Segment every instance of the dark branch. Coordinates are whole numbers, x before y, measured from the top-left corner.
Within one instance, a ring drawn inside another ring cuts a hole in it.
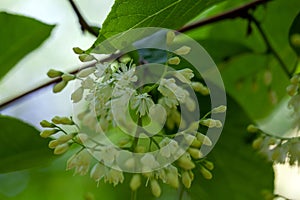
[[[178,30],[180,32],[186,32],[205,25],[210,24],[221,21],[227,19],[232,19],[240,17],[245,18],[247,18],[248,11],[255,8],[260,5],[265,4],[272,0],[256,0],[254,1],[236,8],[212,17],[205,19],[199,21],[183,27]]]
[[[69,0],[70,3],[73,9],[77,16],[78,17],[79,23],[81,26],[81,30],[84,31],[86,30],[87,31],[96,37],[98,36],[98,32],[96,31],[90,26],[89,25],[83,17],[80,12],[73,0]]]

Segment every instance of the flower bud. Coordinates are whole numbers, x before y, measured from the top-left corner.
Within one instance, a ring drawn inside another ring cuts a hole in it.
[[[193,82],[192,81],[191,86],[194,90],[195,91],[201,93],[203,95],[208,95],[210,92],[208,88],[201,83],[199,82]]]
[[[286,90],[289,96],[295,96],[293,95],[297,94],[299,86],[298,88],[298,85],[292,85],[294,84],[290,85],[286,88]]]
[[[296,85],[300,82],[300,78],[299,74],[295,75],[290,79],[291,84]]]
[[[215,113],[224,113],[226,111],[227,107],[224,105],[220,105],[222,106],[219,106],[211,110],[213,111],[210,112]]]
[[[60,81],[59,83],[55,84],[53,88],[53,92],[56,93],[61,92],[66,86],[68,82],[64,81]]]
[[[84,49],[83,51],[82,49],[78,47],[74,47],[73,50],[74,53],[77,54],[83,54],[84,53]]]
[[[48,147],[52,149],[56,148],[59,144],[62,144],[60,142],[56,140],[53,140],[49,142]]]
[[[130,56],[126,55],[124,55],[120,57],[119,60],[120,62],[126,64],[130,62],[132,60]]]
[[[203,155],[199,149],[191,148],[189,148],[188,151],[193,158],[195,159],[199,159],[203,157]]]
[[[62,80],[66,82],[73,80],[76,78],[75,75],[69,74],[63,74],[62,76]]]
[[[56,117],[52,118],[52,122],[55,124],[72,125],[75,123],[71,120],[71,119],[67,117],[63,117],[55,116]]]
[[[300,47],[300,34],[298,33],[296,33],[292,35],[291,36],[290,40],[292,45],[296,47]]]
[[[188,68],[186,68],[181,70],[175,71],[175,77],[179,79],[181,82],[186,83],[190,83],[190,78],[191,80],[194,76],[194,74],[192,70]]]
[[[46,120],[42,120],[40,123],[40,125],[44,128],[53,128],[56,126],[54,124]]]
[[[56,129],[50,129],[46,130],[43,130],[40,134],[41,137],[46,138],[58,132],[60,130]]]
[[[183,46],[178,49],[173,52],[177,54],[180,55],[186,55],[190,52],[191,48],[187,46]]]
[[[166,35],[166,43],[167,45],[171,45],[175,38],[175,36],[176,36],[174,31],[168,31]]]
[[[168,183],[171,187],[175,188],[178,188],[179,187],[179,183],[178,174],[173,172],[169,172],[166,174],[167,178],[167,185]]]
[[[187,155],[188,154],[185,154],[181,156],[177,161],[178,165],[182,168],[186,170],[190,170],[194,168],[195,168],[195,164],[193,162]]]
[[[207,146],[211,146],[212,144],[212,142],[209,137],[203,134],[198,132],[196,138],[197,136],[197,139],[205,145]]]
[[[188,171],[185,171],[181,174],[182,180],[183,185],[187,188],[190,188],[191,186],[192,180]]]
[[[79,72],[77,73],[77,77],[82,78],[84,78],[95,72],[96,68],[95,70],[95,67],[88,67],[90,68],[83,69]]]
[[[54,78],[59,77],[64,74],[63,73],[63,72],[52,69],[51,69],[47,72],[47,76],[50,78]]]
[[[209,170],[213,170],[214,168],[214,164],[212,162],[205,160],[204,160],[202,164]]]
[[[136,191],[141,185],[141,176],[138,174],[134,174],[131,179],[130,183],[130,187],[132,191]]]
[[[168,64],[174,65],[178,65],[180,62],[180,58],[176,56],[177,57],[173,57],[169,59],[168,60]]]
[[[60,137],[59,136],[57,140],[61,143],[65,143],[72,139],[75,135],[74,133],[70,133],[72,134],[62,135]]]
[[[94,56],[86,54],[83,54],[79,55],[79,57],[80,61],[84,62],[88,62],[93,60],[96,58]]]
[[[158,182],[156,181],[158,180],[152,179],[150,182],[152,194],[156,197],[159,197],[161,194],[161,189]]]
[[[212,179],[212,173],[204,167],[202,167],[201,166],[200,171],[205,179]]]
[[[71,96],[71,101],[72,99],[73,103],[77,103],[78,102],[82,99],[84,90],[82,87],[77,88],[74,92],[73,92]]]
[[[217,123],[216,125],[216,120],[210,119],[203,119],[205,120],[201,120],[200,123],[200,124],[209,127],[207,128],[211,128],[216,127]]]
[[[61,144],[55,147],[54,152],[54,154],[59,155],[65,153],[69,148],[69,144],[65,143],[63,144]]]
[[[262,137],[258,137],[260,138],[255,139],[252,144],[252,147],[255,149],[259,149],[261,146],[264,140]]]
[[[252,124],[250,124],[249,126],[248,124],[247,131],[250,133],[257,133],[259,130],[257,127]]]

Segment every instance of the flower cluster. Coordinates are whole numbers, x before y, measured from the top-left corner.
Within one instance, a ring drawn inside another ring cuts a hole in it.
[[[273,162],[283,164],[287,162],[291,165],[299,165],[300,157],[300,138],[298,137],[284,138],[285,137],[274,136],[264,132],[258,128],[253,125],[249,125],[247,129],[248,129],[248,132],[254,133],[258,133],[261,135],[255,139],[252,144],[253,148],[257,149],[261,153],[266,156],[268,160],[273,161]]]
[[[72,80],[77,80],[77,89],[70,95],[73,103],[84,103],[83,109],[77,114],[75,122],[72,118],[60,117],[53,117],[52,122],[44,121],[40,122],[43,128],[50,128],[41,132],[41,136],[54,139],[49,143],[49,148],[54,148],[54,154],[60,154],[66,152],[71,144],[76,144],[80,146],[80,150],[67,161],[67,170],[74,169],[76,174],[85,175],[90,171],[91,178],[98,182],[102,180],[115,186],[124,181],[124,167],[130,172],[141,167],[140,171],[131,175],[130,187],[134,192],[143,184],[150,187],[153,195],[157,197],[161,195],[161,183],[167,184],[175,188],[182,184],[187,188],[191,188],[195,170],[199,170],[205,179],[212,179],[213,163],[207,161],[200,149],[204,145],[208,146],[213,145],[209,137],[199,132],[199,127],[210,128],[222,128],[221,121],[209,118],[210,114],[223,113],[227,110],[225,105],[214,108],[199,120],[188,122],[180,109],[184,106],[191,115],[197,111],[198,102],[190,91],[198,92],[203,95],[209,95],[209,89],[200,82],[193,81],[194,73],[189,67],[178,70],[168,70],[169,65],[178,65],[181,61],[179,56],[188,54],[192,48],[183,46],[173,52],[177,55],[172,55],[166,62],[164,72],[160,74],[159,81],[142,86],[143,81],[152,76],[151,70],[146,73],[138,73],[140,66],[136,66],[131,59],[120,58],[116,61],[105,63],[98,61],[94,66],[81,70],[75,75],[69,74],[54,70],[48,71],[48,76],[52,78],[61,77],[61,81],[54,86],[53,92],[59,92]],[[168,32],[166,44],[170,45],[175,37],[174,32]],[[125,151],[128,155],[139,154],[141,157],[125,156],[121,152]],[[71,132],[65,131],[64,126],[69,126],[75,130]],[[168,164],[161,165],[161,160],[171,160]],[[92,164],[93,157],[97,158],[96,164]],[[95,60],[94,56],[81,55]],[[125,166],[119,166],[120,161]],[[179,133],[175,128],[180,128]]]

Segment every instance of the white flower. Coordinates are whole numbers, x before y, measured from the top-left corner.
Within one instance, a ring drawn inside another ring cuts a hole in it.
[[[159,167],[159,163],[155,160],[155,158],[152,154],[148,153],[141,158],[141,162],[143,166],[143,172],[149,172],[158,167]]]
[[[120,183],[123,183],[124,179],[124,177],[123,173],[120,169],[116,170],[118,169],[114,169],[112,168],[105,176],[105,182],[113,183],[114,187],[115,186]]]
[[[78,174],[83,175],[87,174],[88,171],[90,166],[91,160],[91,156],[89,152],[85,149],[84,149],[78,153],[73,155],[67,162],[67,170],[69,170],[75,168],[75,170],[74,174]]]
[[[113,164],[114,161],[119,154],[119,151],[117,150],[112,146],[105,146],[100,153],[100,156],[104,163],[104,164],[109,165]]]
[[[153,101],[147,93],[142,93],[144,94],[139,94],[135,96],[131,99],[131,108],[133,109],[137,109],[137,115],[139,112],[140,117],[145,115],[149,113],[149,111],[150,107],[154,105],[154,103]]]

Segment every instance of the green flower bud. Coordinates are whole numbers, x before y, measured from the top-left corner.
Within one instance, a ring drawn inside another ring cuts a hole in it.
[[[167,45],[171,45],[175,38],[175,36],[176,36],[174,31],[168,31],[166,35],[166,43]]]
[[[84,62],[88,62],[96,59],[95,58],[95,57],[91,55],[86,54],[83,54],[79,55],[79,57],[80,61]]]
[[[158,182],[156,181],[158,180],[152,179],[150,182],[152,194],[156,197],[159,197],[161,194],[161,189]]]
[[[290,40],[292,45],[296,47],[300,47],[300,34],[298,33],[292,35],[291,36]]]
[[[126,55],[124,55],[120,57],[119,60],[120,62],[126,64],[130,62],[132,60],[130,56]]]
[[[73,80],[76,78],[75,75],[69,74],[63,74],[62,76],[62,80],[66,82]]]
[[[195,91],[201,93],[203,95],[208,95],[210,92],[208,88],[201,83],[199,82],[193,82],[192,81],[191,86],[194,90]]]
[[[247,131],[250,133],[257,133],[259,130],[257,127],[252,124],[250,124],[249,126],[248,124]]]
[[[290,80],[290,81],[293,85],[297,85],[300,81],[300,77],[298,73],[297,75],[294,75]]]
[[[181,174],[182,180],[183,185],[187,188],[190,188],[191,186],[192,180],[188,171],[185,171]]]
[[[209,137],[203,134],[198,132],[196,136],[198,140],[202,143],[207,146],[211,146],[212,144],[212,142]]]
[[[209,170],[213,170],[214,168],[214,164],[212,162],[205,160],[204,160],[202,164]]]
[[[186,170],[190,170],[194,168],[195,168],[195,164],[193,162],[189,157],[189,153],[188,155],[186,154],[184,154],[184,155],[180,157],[177,161],[178,166],[179,166],[184,169]]]
[[[74,53],[77,54],[83,54],[84,53],[84,49],[83,51],[82,49],[78,47],[74,47],[73,50]]]
[[[174,65],[178,65],[180,62],[180,58],[176,56],[177,57],[173,57],[169,59],[168,60],[168,64]]]
[[[56,129],[50,129],[46,130],[43,130],[40,134],[41,137],[46,138],[58,132],[60,130]]]
[[[59,77],[64,74],[63,73],[63,72],[52,69],[51,69],[47,72],[47,76],[50,78],[54,78]]]
[[[136,191],[141,185],[141,176],[138,174],[134,174],[131,179],[130,183],[130,187],[132,191]]]
[[[61,144],[58,140],[53,140],[49,142],[48,147],[52,149],[56,148],[57,146]]]
[[[54,152],[54,154],[59,155],[65,153],[69,148],[69,144],[65,143],[63,144],[61,144],[55,147]]]
[[[79,72],[77,73],[77,77],[84,78],[95,72],[96,68],[94,67],[88,67],[90,68],[83,69]]]
[[[74,123],[71,119],[67,117],[63,117],[55,116],[56,117],[52,118],[52,122],[55,124],[69,125],[73,125]]]
[[[262,137],[258,137],[260,138],[255,139],[253,143],[252,142],[252,147],[255,149],[259,149],[261,146],[264,140]]]
[[[61,92],[66,86],[68,82],[64,81],[60,81],[59,83],[55,84],[53,88],[53,92],[56,93]]]
[[[224,105],[220,105],[222,106],[219,106],[211,110],[213,111],[210,112],[215,113],[224,113],[226,111],[227,107]]]
[[[44,128],[53,128],[56,126],[54,124],[46,120],[42,120],[40,123],[40,125]]]
[[[75,133],[70,133],[72,134],[62,135],[60,137],[59,136],[57,140],[61,143],[65,143],[72,139],[75,135]]]
[[[195,159],[199,159],[203,157],[203,155],[199,149],[191,148],[189,148],[188,151],[193,158]]]
[[[180,55],[186,55],[190,52],[191,48],[187,46],[183,46],[178,49],[173,52],[177,54]]]
[[[201,166],[200,171],[205,179],[212,179],[212,173],[204,167],[202,167]]]

